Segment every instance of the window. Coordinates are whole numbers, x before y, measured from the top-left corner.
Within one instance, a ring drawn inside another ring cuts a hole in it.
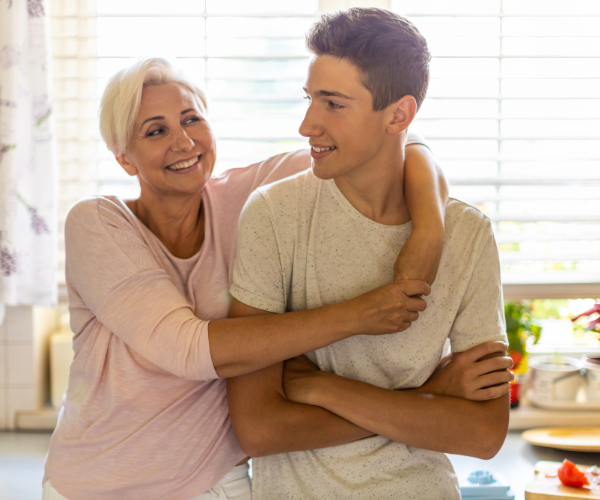
[[[410,18],[428,39],[433,58],[430,91],[413,127],[426,137],[451,181],[453,196],[480,207],[492,219],[501,255],[506,298],[572,298],[600,296],[600,31],[600,3],[594,0],[452,0],[370,0],[367,4],[387,7]],[[303,36],[320,9],[345,8],[362,2],[343,0],[116,0],[51,0],[58,148],[61,180],[60,221],[77,199],[99,192],[134,197],[138,186],[115,162],[98,135],[97,103],[109,76],[139,55],[151,54],[174,58],[185,71],[204,85],[211,99],[209,113],[219,141],[217,171],[249,164],[272,155],[307,145],[297,131],[305,109],[302,87],[308,61]],[[60,267],[60,281],[64,282],[64,265]]]
[[[600,95],[600,3],[593,0],[527,0],[391,0],[391,9],[412,20],[427,39],[433,56],[429,91],[414,127],[423,134],[442,163],[451,183],[453,196],[477,206],[492,219],[501,256],[505,296],[515,298],[600,296]]]
[[[317,0],[171,0],[167,2],[160,0],[54,0],[52,6],[54,63],[61,180],[61,208],[60,219],[63,223],[69,208],[80,198],[94,194],[115,194],[130,199],[140,191],[136,179],[128,177],[105,146],[98,132],[97,111],[100,97],[110,76],[142,55],[155,55],[175,59],[177,65],[206,89],[209,97],[209,117],[218,139],[218,159],[215,173],[234,167],[241,167],[280,153],[306,147],[306,140],[299,135],[298,128],[306,108],[302,87],[309,61],[304,42],[304,35],[316,18]],[[60,265],[60,282],[64,283],[64,265]],[[64,243],[61,242],[61,263],[64,262]]]

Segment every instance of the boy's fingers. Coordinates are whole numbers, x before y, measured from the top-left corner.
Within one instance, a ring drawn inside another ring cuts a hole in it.
[[[511,358],[507,356],[500,356],[498,357],[494,357],[481,361],[475,363],[474,372],[479,376],[489,373],[497,371],[506,371],[513,367],[513,362]]]
[[[506,343],[499,341],[488,341],[463,352],[467,360],[474,362],[491,355],[497,355],[497,353],[505,353],[508,347]]]
[[[483,401],[500,398],[499,397],[503,396],[509,392],[509,386],[508,382],[498,386],[492,387],[487,387],[476,392],[474,396],[476,400]]]
[[[496,372],[482,376],[477,379],[478,389],[495,386],[507,383],[514,379],[513,373],[509,371],[503,372]]]

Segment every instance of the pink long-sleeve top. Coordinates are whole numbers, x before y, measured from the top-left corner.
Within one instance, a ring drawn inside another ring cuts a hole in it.
[[[238,220],[245,202],[255,188],[299,172],[310,166],[309,150],[278,156],[246,168],[231,170],[207,183],[202,193],[205,216],[205,239],[199,254],[189,259],[177,259],[135,216],[119,198],[96,197],[80,201],[68,214],[66,225],[66,274],[75,354],[63,408],[50,444],[44,480],[49,479],[56,490],[70,500],[161,499],[186,500],[213,487],[244,455],[236,439],[230,421],[224,380],[217,377],[209,350],[208,321],[228,316]]]

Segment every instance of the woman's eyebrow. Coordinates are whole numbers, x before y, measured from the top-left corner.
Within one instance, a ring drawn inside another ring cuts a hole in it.
[[[150,121],[155,120],[164,120],[165,117],[163,116],[157,116],[146,119],[142,124],[141,123],[140,129],[142,128],[144,124]]]
[[[150,121],[155,120],[163,120],[166,118],[163,116],[157,116],[146,119],[142,124],[141,123],[140,129],[142,128],[144,124]],[[183,115],[191,111],[195,111],[195,108],[190,108],[181,112],[181,115]]]

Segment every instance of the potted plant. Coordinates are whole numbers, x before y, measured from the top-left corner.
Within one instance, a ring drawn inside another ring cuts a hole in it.
[[[527,370],[527,343],[536,344],[540,338],[541,328],[539,325],[535,324],[532,318],[532,308],[530,302],[526,301],[507,301],[504,306],[506,325],[506,330],[509,344],[508,353],[512,359],[514,364],[512,370],[515,374],[515,379],[511,385],[511,392],[510,396],[511,404],[511,408],[517,407],[519,402],[519,391],[521,382]]]

